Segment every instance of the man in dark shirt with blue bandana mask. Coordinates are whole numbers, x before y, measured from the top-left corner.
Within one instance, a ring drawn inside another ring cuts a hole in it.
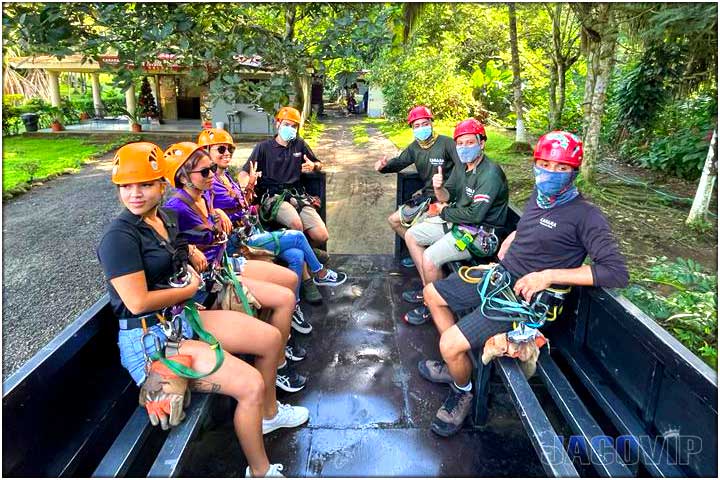
[[[554,286],[624,287],[628,282],[628,270],[606,219],[598,208],[583,198],[574,184],[582,159],[582,142],[571,133],[555,131],[540,137],[534,153],[534,169],[536,189],[528,201],[516,229],[503,243],[498,253],[500,265],[496,268],[510,279],[509,286],[519,300],[531,301],[535,294]],[[460,430],[472,404],[471,362],[467,354],[472,348],[482,348],[489,337],[512,329],[512,323],[488,319],[480,310],[481,299],[476,284],[466,283],[456,273],[447,278],[428,285],[424,290],[424,296],[441,337],[439,348],[444,361],[424,360],[418,364],[421,375],[430,381],[450,384],[450,394],[434,419],[431,429],[439,435],[450,436]],[[466,311],[475,309],[455,323],[454,313]],[[583,264],[586,255],[591,258],[592,264]]]

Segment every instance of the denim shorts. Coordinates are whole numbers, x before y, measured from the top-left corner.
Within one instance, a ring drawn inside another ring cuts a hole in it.
[[[120,351],[121,364],[126,368],[138,386],[142,385],[146,377],[146,359],[145,352],[148,356],[155,353],[157,349],[155,342],[155,338],[159,339],[160,346],[163,350],[167,342],[167,337],[158,323],[148,328],[148,335],[143,338],[143,328],[138,328],[127,330],[119,329],[118,340],[118,344]],[[183,338],[190,339],[194,338],[195,334],[187,320],[184,311],[180,314],[182,329],[182,334]]]

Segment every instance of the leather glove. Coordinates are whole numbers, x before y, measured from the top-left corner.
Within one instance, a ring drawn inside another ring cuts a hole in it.
[[[161,361],[154,361],[151,365],[145,381],[141,387],[139,397],[139,404],[146,408],[150,421],[154,427],[160,424],[162,429],[166,430],[173,426],[179,425],[185,417],[184,408],[188,406],[190,401],[190,391],[188,385],[188,379],[180,377],[171,371]],[[192,363],[192,357],[185,355],[177,355],[168,358],[189,367]]]
[[[547,340],[541,332],[538,332],[534,340],[520,343],[509,342],[507,338],[507,333],[500,333],[488,339],[484,346],[482,357],[483,364],[486,365],[496,357],[503,356],[520,359],[520,365],[526,377],[529,378],[536,372],[536,364],[539,354],[539,349],[547,343]]]

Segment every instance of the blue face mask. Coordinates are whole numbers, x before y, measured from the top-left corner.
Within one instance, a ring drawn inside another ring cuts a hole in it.
[[[424,126],[413,129],[413,133],[414,137],[418,140],[423,141],[427,140],[432,134],[432,125],[427,125],[429,126]]]
[[[481,145],[477,144],[472,146],[456,146],[456,150],[461,162],[464,164],[470,163],[474,160],[482,153]]]
[[[288,142],[296,138],[297,134],[297,129],[287,125],[281,125],[278,130],[279,135],[284,141]]]
[[[554,172],[534,166],[535,182],[539,193],[547,197],[555,196],[571,188],[574,180],[577,175],[577,171],[563,172]]]

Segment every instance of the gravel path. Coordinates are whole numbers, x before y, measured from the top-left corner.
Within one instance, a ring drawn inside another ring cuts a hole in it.
[[[361,145],[354,145],[351,127],[362,123],[365,117],[334,117],[324,120],[326,127],[314,151],[326,165],[327,224],[330,235],[328,249],[330,253],[351,254],[394,254],[394,235],[386,220],[395,207],[396,174],[381,175],[374,170],[374,163],[385,154],[389,159],[399,153],[395,146],[374,127],[365,126],[370,141]]]
[[[75,175],[60,177],[4,204],[3,213],[3,316],[2,320],[3,360],[3,380],[25,363],[64,328],[106,292],[101,270],[96,257],[95,250],[104,229],[121,210],[109,173],[114,152],[110,152]],[[239,160],[247,159],[252,145],[240,145],[234,156]],[[163,149],[181,138],[158,142]]]

